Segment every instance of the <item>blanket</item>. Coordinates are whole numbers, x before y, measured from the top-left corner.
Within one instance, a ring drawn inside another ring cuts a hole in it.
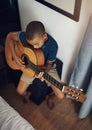
[[[35,130],[31,124],[29,122],[19,115],[19,113],[10,106],[0,95],[0,130]]]

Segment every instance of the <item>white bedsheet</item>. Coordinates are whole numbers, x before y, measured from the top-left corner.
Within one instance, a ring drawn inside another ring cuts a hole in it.
[[[29,122],[19,115],[19,113],[10,106],[0,95],[0,130],[35,130]]]

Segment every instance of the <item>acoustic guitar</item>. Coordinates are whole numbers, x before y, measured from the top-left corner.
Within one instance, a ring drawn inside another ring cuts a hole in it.
[[[25,62],[25,66],[27,67],[22,67],[16,64],[16,62],[15,62],[10,50],[10,49],[7,43],[5,45],[5,54],[6,60],[9,66],[13,69],[17,70],[21,70],[26,76],[31,78],[32,77],[36,74],[34,73],[40,74],[38,73],[42,72],[42,69],[39,67],[44,65],[44,56],[43,52],[39,49],[34,49],[31,47],[32,48],[23,45],[22,43],[18,42],[16,42],[15,49],[15,51],[17,55],[18,56]],[[45,79],[58,88],[66,95],[67,95],[73,99],[82,103],[86,100],[86,95],[80,90],[76,88],[74,88],[71,86],[69,86],[65,84],[65,85],[61,82],[59,82],[54,78],[48,74],[46,73],[43,74],[44,79]]]

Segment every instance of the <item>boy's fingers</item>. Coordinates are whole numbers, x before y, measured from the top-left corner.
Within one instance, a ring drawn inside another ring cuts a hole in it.
[[[41,72],[37,75],[36,73],[35,78],[38,78],[42,81],[44,81],[44,78],[42,77],[44,73],[45,72]]]

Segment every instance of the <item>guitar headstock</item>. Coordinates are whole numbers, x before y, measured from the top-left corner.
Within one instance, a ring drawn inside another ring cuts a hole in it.
[[[86,100],[86,95],[80,90],[76,88],[69,86],[63,86],[63,90],[61,91],[65,92],[63,93],[69,96],[73,99],[82,103]]]

